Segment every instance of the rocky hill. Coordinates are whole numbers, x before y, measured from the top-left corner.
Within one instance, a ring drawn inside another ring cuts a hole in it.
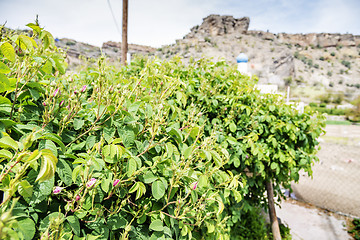
[[[146,46],[129,44],[129,52],[133,54],[156,55],[164,59],[168,59],[176,55],[181,55],[186,63],[191,57],[197,59],[203,57],[211,57],[215,60],[224,59],[230,63],[236,64],[236,56],[243,51],[249,58],[249,67],[251,74],[258,76],[260,83],[278,84],[282,89],[286,86],[292,86],[292,98],[304,100],[307,102],[316,101],[325,96],[329,97],[339,96],[349,101],[360,95],[360,36],[349,34],[314,33],[306,34],[292,34],[282,33],[276,34],[268,32],[255,30],[249,30],[250,19],[246,17],[238,19],[230,16],[211,15],[203,19],[201,24],[190,29],[189,33],[181,39],[177,40],[175,44],[164,46],[158,49]],[[58,39],[57,45],[67,50],[70,64],[75,65],[80,64],[79,56],[98,57],[103,53],[111,60],[118,61],[120,57],[121,43],[107,42],[100,48],[68,39]]]
[[[55,43],[57,47],[64,49],[67,53],[67,60],[71,67],[74,67],[82,63],[82,58],[95,59],[99,57],[103,54],[111,61],[120,61],[121,55],[121,43],[111,41],[103,43],[101,48],[84,43],[75,41],[76,40],[65,38],[60,39],[56,39]],[[128,52],[132,54],[150,55],[154,53],[157,49],[147,46],[140,45],[134,44],[128,44]]]
[[[309,101],[314,101],[326,94],[344,94],[345,99],[350,100],[360,94],[360,37],[349,34],[314,33],[306,34],[288,34],[284,33],[274,34],[269,32],[249,30],[250,19],[246,17],[238,19],[231,16],[211,15],[203,19],[202,25],[193,27],[183,39],[176,40],[176,44],[165,46],[158,50],[157,55],[169,58],[174,55],[180,55],[184,57],[185,61],[191,57],[196,59],[204,56],[213,58],[217,60],[222,58],[235,64],[237,55],[242,52],[248,55],[250,72],[259,77],[260,83],[267,83],[276,84],[282,87],[289,84],[295,90],[292,95],[295,98],[305,98]]]

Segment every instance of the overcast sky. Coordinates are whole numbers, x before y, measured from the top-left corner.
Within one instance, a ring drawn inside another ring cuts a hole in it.
[[[239,18],[246,16],[250,17],[250,30],[268,30],[274,33],[282,32],[293,33],[325,32],[336,33],[350,33],[360,35],[360,0],[223,0],[129,0],[129,11],[128,42],[156,47],[174,43],[176,39],[180,39],[189,32],[191,27],[202,23],[202,19],[211,14],[230,15]],[[12,28],[25,28],[26,23],[33,22],[38,13],[40,24],[58,38],[69,38],[99,46],[106,41],[121,41],[121,35],[115,25],[108,3],[109,1],[113,10],[117,23],[121,29],[122,0],[117,0],[0,0],[0,25],[7,21],[6,26]]]

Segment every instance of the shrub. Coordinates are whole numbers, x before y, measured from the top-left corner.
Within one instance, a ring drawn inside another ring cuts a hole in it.
[[[311,174],[311,166],[316,157],[317,138],[323,133],[324,117],[306,109],[303,114],[285,104],[283,99],[276,95],[263,95],[254,89],[254,79],[241,75],[232,67],[222,61],[215,63],[202,59],[184,65],[178,57],[164,63],[158,59],[133,59],[131,65],[117,69],[107,65],[104,58],[99,59],[96,66],[85,67],[81,72],[65,75],[66,65],[63,52],[55,47],[52,35],[35,24],[29,24],[36,34],[31,38],[21,35],[4,37],[0,50],[1,70],[0,147],[1,188],[5,197],[0,206],[2,226],[1,238],[13,238],[38,239],[49,236],[53,239],[89,238],[106,239],[142,239],[192,239],[230,239],[232,226],[240,223],[239,214],[232,211],[233,207],[242,206],[241,216],[267,204],[264,197],[266,181],[274,180],[275,195],[281,196],[280,186],[290,187],[290,182],[298,180],[301,169]],[[16,218],[8,217],[10,213]]]
[[[318,106],[317,103],[311,102],[309,104],[310,107],[317,107]]]
[[[76,43],[73,41],[69,41],[65,43],[67,44],[65,45],[70,46],[74,46]]]
[[[352,104],[356,107],[355,108],[350,110],[346,112],[347,119],[354,122],[360,122],[360,97],[357,97],[353,102],[352,100]]]
[[[351,68],[351,63],[349,61],[343,60],[341,62],[342,66],[343,65],[349,69]]]

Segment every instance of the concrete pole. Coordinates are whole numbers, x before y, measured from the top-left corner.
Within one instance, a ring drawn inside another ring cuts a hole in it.
[[[121,63],[122,65],[126,65],[128,45],[127,41],[128,23],[128,0],[123,0],[123,5],[122,24],[122,34],[121,53]]]

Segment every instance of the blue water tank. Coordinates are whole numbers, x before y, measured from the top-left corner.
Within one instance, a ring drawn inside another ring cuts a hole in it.
[[[237,63],[246,62],[248,62],[248,58],[246,54],[245,53],[241,53],[237,56],[236,61],[237,59]]]

